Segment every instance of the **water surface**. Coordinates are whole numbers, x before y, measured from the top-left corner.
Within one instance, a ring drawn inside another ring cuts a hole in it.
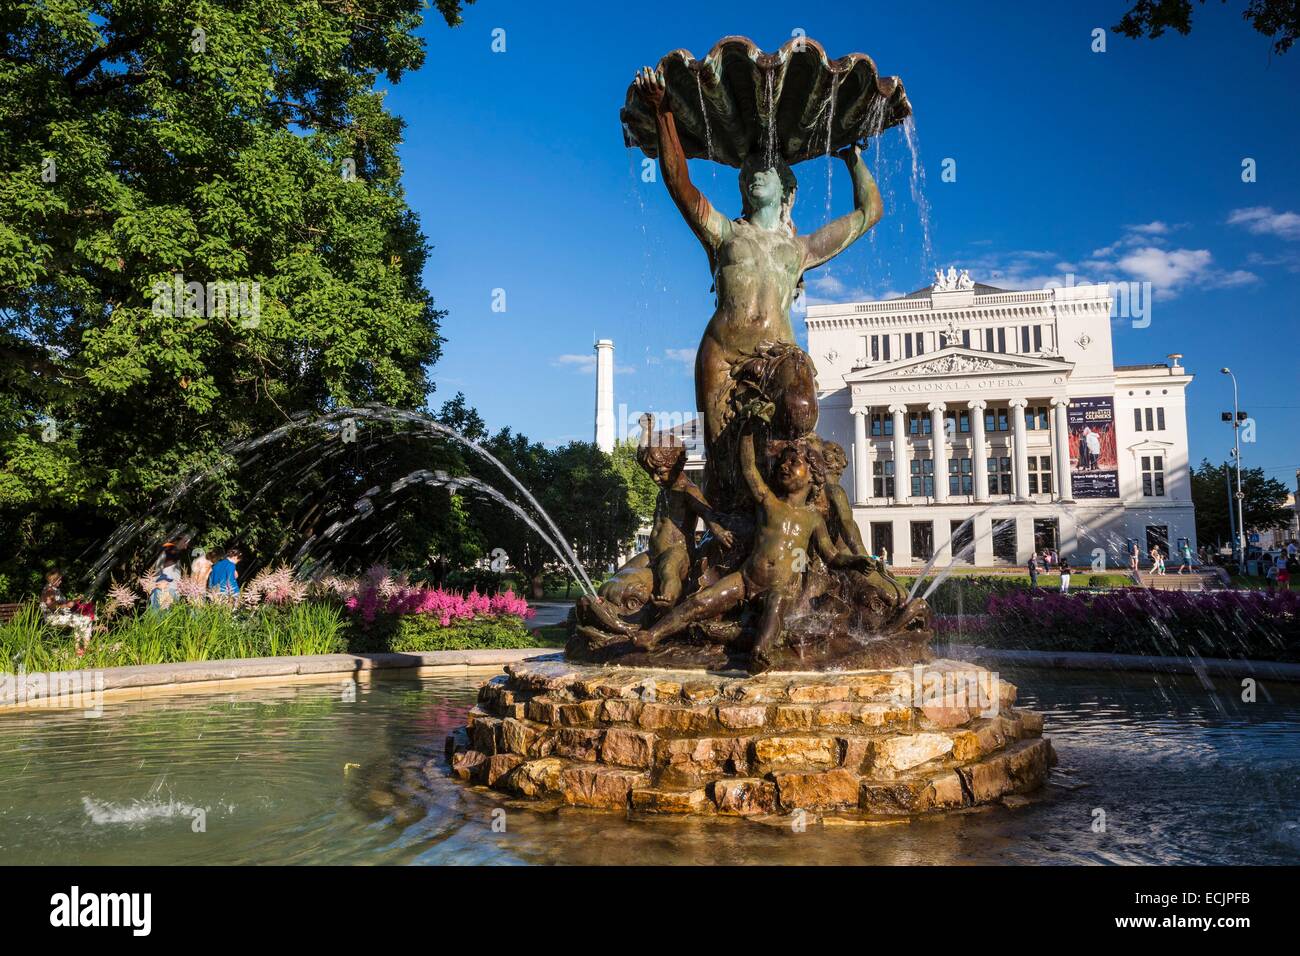
[[[629,821],[618,815],[579,810],[540,814],[449,779],[441,758],[444,736],[461,723],[478,684],[493,672],[453,678],[392,677],[361,685],[311,684],[106,704],[102,718],[46,713],[0,713],[0,863],[118,864],[209,863],[457,864],[490,863],[856,863],[941,864],[990,863],[1300,863],[1300,687],[1261,684],[1257,703],[1244,703],[1238,682],[1153,675],[1009,670],[1002,675],[1021,688],[1021,704],[1043,711],[1061,762],[1050,787],[1027,808],[1000,807],[888,827],[810,827],[804,832],[731,820]]]

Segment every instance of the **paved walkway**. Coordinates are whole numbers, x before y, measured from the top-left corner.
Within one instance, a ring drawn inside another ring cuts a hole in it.
[[[574,602],[554,601],[529,601],[530,606],[536,611],[535,616],[528,620],[527,625],[532,628],[564,623],[567,619],[570,611],[574,607]]]

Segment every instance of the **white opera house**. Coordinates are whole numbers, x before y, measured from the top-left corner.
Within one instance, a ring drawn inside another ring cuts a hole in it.
[[[1152,545],[1176,554],[1184,540],[1196,547],[1186,428],[1185,391],[1192,379],[1175,353],[1166,364],[1114,365],[1111,334],[1112,292],[1102,284],[1013,292],[978,283],[950,268],[930,286],[900,298],[808,306],[808,349],[817,369],[821,415],[817,432],[842,444],[851,462],[843,477],[866,545],[896,566],[920,565],[933,556],[945,565],[955,552],[977,566],[1024,564],[1034,549],[1054,548],[1077,567],[1127,568],[1129,546],[1137,541],[1145,564]]]

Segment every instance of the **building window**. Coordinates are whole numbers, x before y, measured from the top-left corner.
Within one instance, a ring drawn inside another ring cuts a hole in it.
[[[909,412],[909,433],[912,435],[927,435],[931,434],[932,428],[930,415],[926,412]]]
[[[969,411],[945,411],[946,428],[949,434],[957,433],[961,433],[965,434],[970,432],[970,415]]]
[[[995,330],[991,328],[987,328],[983,330],[984,334],[984,350],[990,352],[994,351],[995,341]]]
[[[1163,431],[1166,427],[1164,407],[1155,408],[1134,408],[1134,427],[1137,432],[1158,430]]]
[[[872,362],[881,361],[888,362],[891,358],[891,344],[889,335],[872,335],[870,338],[870,354]]]
[[[997,351],[1000,353],[1006,353],[1006,330],[1003,326],[997,329]]]
[[[1143,496],[1165,496],[1163,461],[1163,457],[1159,455],[1141,457],[1141,468]]]
[[[1051,494],[1051,458],[1048,454],[1040,456],[1028,456],[1028,490],[1030,494]]]
[[[921,459],[913,458],[910,463],[911,479],[911,497],[933,497],[934,491],[933,458]]]
[[[894,464],[892,460],[882,461],[876,460],[873,464],[873,492],[876,498],[894,497]]]
[[[1033,328],[1033,348],[1035,352],[1042,352],[1042,325],[1035,325]]]
[[[1012,494],[1012,482],[1011,461],[1010,457],[992,457],[987,459],[987,468],[990,494]]]
[[[909,358],[913,357],[913,339],[911,333],[904,333],[902,336],[904,354],[903,358]]]
[[[871,435],[875,437],[887,437],[893,435],[893,422],[892,415],[887,413],[873,413],[871,420]]]
[[[965,329],[961,331],[962,342],[963,346],[969,348],[971,338],[969,329]]]
[[[1023,326],[1020,328],[1021,338],[1021,353],[1027,353],[1030,351],[1030,326]]]
[[[1000,561],[1008,563],[1018,563],[1016,524],[1015,519],[999,519],[995,518],[992,523],[993,538],[992,547],[994,558]]]
[[[910,525],[912,558],[916,560],[927,561],[934,555],[933,522],[929,521],[912,521]]]
[[[955,495],[968,495],[973,493],[972,458],[953,458],[948,461],[949,479],[949,493]]]
[[[1027,430],[1043,430],[1045,431],[1049,429],[1049,408],[1042,406],[1032,407],[1026,407],[1026,426]]]
[[[1010,426],[1008,410],[1005,408],[989,409],[985,410],[985,427],[986,433],[997,431],[1008,431]]]

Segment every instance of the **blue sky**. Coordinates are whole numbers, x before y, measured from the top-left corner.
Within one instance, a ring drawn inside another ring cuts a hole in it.
[[[440,401],[462,391],[493,428],[507,425],[545,443],[591,438],[594,383],[590,358],[595,337],[616,341],[616,401],[633,409],[692,410],[691,357],[713,308],[706,260],[660,184],[640,182],[640,153],[623,147],[618,112],[635,69],[680,46],[701,57],[723,35],[742,33],[772,51],[800,28],[834,56],[864,51],[884,73],[901,75],[916,116],[920,191],[913,190],[912,156],[899,129],[888,130],[870,157],[885,198],[886,216],[870,236],[808,280],[814,302],[901,293],[923,286],[937,266],[968,268],[977,282],[1031,289],[1071,272],[1086,280],[1151,280],[1155,295],[1148,328],[1114,321],[1117,363],[1159,362],[1176,350],[1197,378],[1188,393],[1192,458],[1222,460],[1232,438],[1218,413],[1231,404],[1231,385],[1218,367],[1232,365],[1258,432],[1243,459],[1291,485],[1300,457],[1297,284],[1300,280],[1300,187],[1296,183],[1300,48],[1281,58],[1239,15],[1245,0],[1196,6],[1193,34],[1138,41],[1107,34],[1105,53],[1092,52],[1092,30],[1114,24],[1129,4],[1123,0],[1090,4],[766,3],[548,4],[479,0],[455,31],[429,20],[426,66],[389,91],[388,105],[409,123],[402,151],[408,196],[434,249],[424,279],[447,316],[445,356],[433,369]],[[828,201],[836,216],[849,208],[852,193],[842,164],[815,160],[795,168],[801,184],[794,218],[805,232],[827,219]],[[728,216],[740,214],[735,170],[695,160],[695,182]],[[1242,159],[1256,160],[1257,181],[1242,182]],[[956,160],[956,182],[941,181],[944,159]],[[493,52],[493,30],[504,30],[505,52]],[[497,289],[505,290],[505,312],[491,309]]]

